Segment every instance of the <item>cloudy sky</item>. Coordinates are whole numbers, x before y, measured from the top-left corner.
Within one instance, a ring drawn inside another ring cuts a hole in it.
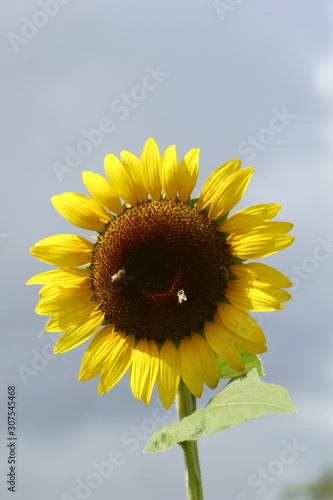
[[[263,357],[266,381],[287,387],[299,413],[290,415],[267,416],[200,441],[204,486],[207,500],[273,500],[284,485],[306,476],[313,477],[330,464],[333,432],[332,409],[332,291],[333,231],[332,227],[333,99],[333,9],[330,1],[199,0],[135,1],[18,0],[2,2],[0,50],[1,55],[2,179],[0,241],[2,297],[1,305],[0,470],[1,499],[13,498],[7,490],[7,385],[17,385],[17,500],[129,499],[162,500],[184,498],[182,453],[177,448],[159,455],[141,453],[147,438],[155,428],[176,420],[175,411],[162,412],[155,395],[150,408],[136,402],[131,394],[127,377],[105,396],[96,395],[97,380],[78,384],[77,375],[86,344],[65,354],[54,356],[52,350],[56,335],[37,338],[44,325],[44,319],[34,313],[38,288],[23,284],[32,275],[49,268],[29,255],[28,248],[47,235],[76,231],[52,208],[50,197],[65,191],[84,192],[80,173],[85,170],[103,173],[103,155],[127,149],[138,155],[146,139],[153,135],[162,150],[176,143],[180,157],[190,148],[201,147],[199,187],[212,170],[229,159],[240,157],[244,166],[254,165],[255,174],[240,206],[271,202],[283,204],[280,219],[294,222],[295,245],[265,260],[290,276],[294,283],[293,298],[282,312],[255,316],[267,334],[269,351]],[[213,393],[207,389],[199,403],[203,406]]]

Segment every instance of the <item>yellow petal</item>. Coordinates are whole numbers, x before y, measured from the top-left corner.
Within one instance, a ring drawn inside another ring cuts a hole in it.
[[[274,221],[267,221],[269,222],[264,222],[260,224],[243,226],[236,231],[235,234],[242,234],[248,236],[252,236],[263,234],[270,234],[283,235],[289,232],[293,228],[293,224],[288,222]]]
[[[236,308],[231,305],[222,303],[218,305],[217,314],[219,320],[225,328],[233,332],[239,336],[252,342],[259,343],[266,343],[266,338],[261,328],[251,316],[245,312]]]
[[[207,321],[204,325],[204,331],[206,339],[209,345],[213,351],[233,369],[240,372],[244,371],[244,364],[238,349],[235,343],[231,341],[229,337],[225,333],[220,325]]]
[[[87,277],[84,282],[80,283],[79,285],[69,286],[64,286],[57,284],[59,283],[53,284],[49,283],[43,286],[40,290],[39,295],[44,298],[53,299],[60,294],[61,294],[67,290],[71,290],[73,294],[89,291],[92,297],[94,293],[91,287],[91,280]]]
[[[235,345],[239,348],[250,353],[256,354],[260,354],[266,352],[267,348],[264,342],[256,342],[249,340],[249,339],[236,334],[234,331],[232,331],[221,322],[219,317],[217,317],[217,324],[223,328],[224,334],[226,340],[233,345]]]
[[[199,355],[201,366],[203,373],[203,379],[207,386],[213,389],[217,387],[219,379],[217,362],[213,352],[209,346],[205,338],[198,334],[192,331],[191,339],[196,348]]]
[[[67,306],[62,308],[59,312],[55,313],[52,317],[48,322],[45,328],[48,331],[53,332],[57,332],[65,330],[72,327],[74,325],[79,325],[83,324],[98,307],[98,304],[94,301],[85,300],[87,301],[82,301],[79,305],[73,308],[72,305]],[[99,311],[99,312],[102,316],[104,314]]]
[[[82,360],[80,370],[78,377],[78,381],[86,381],[100,374],[106,359],[109,355],[113,348],[119,341],[119,332],[114,332],[114,325],[110,324],[103,328],[94,336],[87,349]]]
[[[102,232],[105,228],[105,225],[111,220],[111,216],[94,200],[87,196],[80,194],[67,192],[60,195],[53,196],[51,199],[52,204],[61,215],[74,225],[84,229]]]
[[[252,262],[246,264],[236,265],[230,266],[230,271],[236,276],[241,279],[255,281],[255,280],[272,285],[272,286],[280,288],[287,288],[292,286],[292,282],[282,273],[272,267],[262,263]]]
[[[130,372],[130,384],[134,397],[139,401],[140,401],[147,378],[149,373],[150,363],[150,351],[149,342],[144,338],[142,338],[135,347],[133,351],[133,355],[131,367]]]
[[[256,354],[261,354],[267,352],[267,348],[265,344],[266,343],[258,343],[252,342],[231,332],[226,331],[226,338],[235,343],[237,347],[249,353]]]
[[[51,294],[44,296],[38,303],[34,311],[38,314],[51,316],[55,314],[59,314],[65,307],[70,307],[75,308],[81,305],[85,306],[89,300],[93,295],[93,291],[87,287],[70,287],[66,288],[58,288],[58,290]]]
[[[88,269],[78,268],[60,268],[38,274],[30,278],[26,283],[27,285],[38,284],[57,284],[60,286],[70,286],[79,285],[88,279],[91,273]]]
[[[239,211],[235,214],[229,218],[219,226],[219,230],[220,230],[226,233],[241,233],[244,226],[259,224],[270,220],[275,217],[281,208],[281,205],[275,204],[261,204],[257,205],[251,206]]]
[[[83,323],[75,324],[67,329],[60,337],[56,343],[54,349],[54,353],[60,353],[65,352],[79,345],[85,341],[93,335],[100,327],[104,319],[104,315],[100,310],[95,310],[87,317]]]
[[[201,397],[202,392],[203,388],[203,373],[201,365],[200,358],[195,345],[189,337],[186,337],[181,340],[178,350],[180,360],[181,368],[181,377],[191,393],[196,397]]]
[[[225,163],[216,169],[209,176],[205,182],[202,188],[200,196],[198,202],[198,210],[203,210],[211,204],[211,200],[215,193],[217,189],[224,185],[232,174],[240,169],[241,163],[240,159],[234,159],[236,160],[231,160]]]
[[[82,174],[83,183],[90,194],[99,205],[116,214],[120,214],[122,211],[122,206],[119,198],[116,193],[108,182],[102,175],[98,174],[88,171],[84,171]]]
[[[179,188],[179,171],[177,155],[176,151],[176,147],[173,145],[167,148],[164,153],[162,158],[161,177],[161,183],[167,197],[174,201],[176,198]]]
[[[179,171],[179,198],[181,202],[185,202],[190,196],[196,184],[198,175],[199,167],[199,157],[200,149],[192,149],[186,154],[180,164]]]
[[[243,287],[247,287],[255,289],[260,289],[274,298],[281,302],[291,299],[291,295],[287,292],[271,285],[267,283],[264,283],[258,280],[250,280],[241,278],[235,281],[239,284],[243,286]],[[280,299],[284,296],[284,300]]]
[[[133,153],[126,151],[122,151],[120,155],[121,157],[122,163],[128,173],[130,177],[133,181],[133,185],[136,199],[140,202],[147,200],[148,196],[148,192],[143,182],[142,165],[140,161]]]
[[[261,234],[259,235],[231,235],[227,237],[226,242],[230,245],[229,250],[231,254],[241,259],[255,259],[271,255],[291,245],[294,240],[294,238],[290,236],[270,234]]]
[[[162,187],[161,182],[161,160],[159,150],[157,145],[153,138],[149,138],[146,142],[144,146],[141,154],[141,158],[143,173],[143,181],[145,182],[146,188],[152,198],[156,200],[160,199],[161,191]]]
[[[156,379],[159,367],[159,351],[157,346],[154,340],[149,341],[150,355],[150,363],[149,370],[145,385],[143,389],[143,393],[142,394],[144,401],[147,406],[149,405],[153,389]]]
[[[180,363],[178,351],[171,340],[166,340],[163,345],[160,352],[160,356],[159,371],[157,375],[157,382],[159,395],[163,406],[167,409],[170,407],[174,400],[179,383],[180,377]]]
[[[254,170],[252,167],[248,167],[230,175],[229,179],[223,183],[221,187],[216,189],[216,193],[211,198],[211,202],[208,215],[211,220],[218,219],[230,211],[240,200],[245,192],[253,174]]]
[[[62,287],[56,285],[50,284],[46,284],[40,289],[38,293],[39,297],[45,297],[49,295],[54,293],[54,291],[58,291],[62,289]]]
[[[119,334],[117,343],[110,352],[103,366],[102,372],[98,388],[98,393],[103,394],[112,388],[121,379],[128,369],[132,361],[133,352],[135,344],[135,340],[133,335],[126,335],[125,333],[117,332]]]
[[[91,256],[94,246],[93,244],[84,238],[76,235],[65,234],[61,234],[48,237],[36,243],[34,247],[30,248],[30,252],[37,258],[42,261],[55,266],[74,267],[85,264],[91,261]]]
[[[246,287],[248,285],[254,288],[258,288],[265,292],[266,293],[271,296],[279,302],[283,302],[287,301],[291,299],[291,294],[286,291],[276,287],[274,287],[268,284],[259,282],[260,281],[252,281],[242,280],[242,281]]]
[[[104,162],[104,166],[106,175],[110,183],[112,190],[121,198],[127,203],[131,205],[135,205],[136,199],[135,190],[131,179],[126,169],[115,155],[111,154],[106,154]]]
[[[268,311],[279,310],[283,308],[279,301],[263,290],[253,287],[247,283],[244,283],[239,280],[233,280],[229,282],[227,290],[225,291],[225,295],[232,305],[241,310],[246,311]]]

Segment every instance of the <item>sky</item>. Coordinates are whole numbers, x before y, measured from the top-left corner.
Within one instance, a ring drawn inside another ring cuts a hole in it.
[[[201,147],[200,170],[196,194],[209,172],[232,158],[241,158],[243,166],[255,166],[255,174],[237,209],[260,203],[278,203],[283,206],[278,219],[294,222],[295,244],[263,261],[287,274],[293,282],[292,299],[281,312],[254,315],[268,338],[268,352],[262,355],[267,382],[285,386],[299,413],[266,416],[199,441],[205,496],[209,500],[273,500],[288,483],[315,476],[332,463],[333,414],[332,335],[332,291],[333,232],[332,227],[333,93],[333,11],[331,1],[195,0],[144,1],[3,0],[0,15],[2,179],[0,242],[2,298],[1,302],[0,423],[0,498],[13,498],[6,482],[10,449],[7,445],[7,386],[16,385],[17,418],[16,469],[16,500],[131,499],[164,500],[185,498],[182,456],[179,447],[159,455],[141,453],[152,431],[177,419],[174,407],[166,413],[161,407],[155,392],[149,408],[133,399],[127,376],[108,394],[97,396],[97,379],[80,384],[76,377],[87,343],[59,356],[51,352],[58,335],[37,336],[43,330],[45,318],[35,314],[38,286],[25,286],[26,279],[49,268],[31,256],[27,249],[42,238],[55,234],[77,231],[52,208],[50,197],[66,191],[85,192],[80,175],[85,170],[102,173],[105,153],[119,154],[123,149],[139,154],[146,139],[154,136],[161,150],[176,143],[179,158],[192,148]],[[217,392],[206,389],[198,404],[200,408]]]

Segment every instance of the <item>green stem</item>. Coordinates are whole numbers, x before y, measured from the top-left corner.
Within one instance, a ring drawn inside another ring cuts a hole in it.
[[[185,471],[185,478],[187,490],[187,496],[188,500],[204,500],[203,494],[201,474],[198,451],[197,441],[184,441],[179,443],[182,448],[184,453]],[[196,399],[187,388],[181,379],[177,394],[177,405],[179,420],[193,413],[196,409]]]

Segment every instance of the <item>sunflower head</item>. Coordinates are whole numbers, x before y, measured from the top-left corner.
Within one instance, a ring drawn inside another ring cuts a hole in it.
[[[112,388],[129,369],[130,385],[135,397],[149,405],[155,381],[163,404],[167,408],[172,404],[181,378],[194,396],[200,397],[204,383],[212,389],[218,385],[218,356],[235,370],[242,373],[244,366],[240,349],[252,353],[262,353],[266,350],[264,333],[247,311],[277,311],[290,296],[283,288],[291,286],[290,281],[280,272],[262,263],[245,261],[270,255],[290,245],[294,239],[286,234],[293,227],[290,223],[272,221],[281,207],[275,204],[254,205],[228,217],[229,213],[242,197],[253,173],[253,168],[241,169],[240,160],[232,160],[220,166],[207,178],[197,199],[190,199],[197,180],[199,149],[190,150],[179,164],[174,146],[169,146],[161,157],[155,140],[148,139],[139,158],[127,151],[121,152],[121,160],[110,154],[105,157],[105,176],[83,171],[83,181],[90,196],[74,193],[66,193],[52,197],[52,203],[59,213],[74,225],[98,233],[90,240],[74,234],[61,234],[43,239],[29,250],[35,257],[58,268],[33,276],[27,284],[43,284],[36,310],[38,314],[50,316],[44,331],[62,332],[55,346],[55,353],[66,352],[92,337],[83,359],[79,376],[81,382],[100,375],[98,391],[101,395]]]

